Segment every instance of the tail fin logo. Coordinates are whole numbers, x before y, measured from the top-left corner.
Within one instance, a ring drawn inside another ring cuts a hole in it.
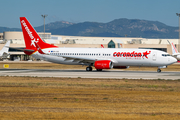
[[[25,21],[23,19],[21,22],[25,29],[31,39],[31,46],[32,46],[36,47],[35,43],[38,43],[39,41],[38,37],[37,40],[35,39],[32,33],[28,27]]]
[[[145,56],[148,60],[147,54],[148,56],[151,52],[150,50],[148,54],[147,50],[146,52],[143,52],[143,56],[144,54],[143,58]]]
[[[38,37],[36,42],[36,39],[34,37],[34,40],[31,40],[31,46],[34,45],[32,46],[36,47],[35,43],[38,43],[39,41]]]

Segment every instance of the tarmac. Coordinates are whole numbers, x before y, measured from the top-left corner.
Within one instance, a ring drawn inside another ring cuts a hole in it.
[[[0,76],[23,76],[42,77],[58,77],[77,78],[105,78],[110,79],[108,78],[123,79],[156,79],[175,80],[180,80],[180,72],[171,72],[163,71],[160,73],[158,73],[154,71],[127,71],[121,70],[115,71],[111,70],[95,71],[88,72],[84,70],[61,70],[43,69],[0,69]]]

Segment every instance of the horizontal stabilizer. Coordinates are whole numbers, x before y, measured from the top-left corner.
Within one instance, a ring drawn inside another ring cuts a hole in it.
[[[36,51],[32,49],[20,48],[8,47],[11,49],[19,50],[20,51],[25,52],[23,51],[32,52]]]

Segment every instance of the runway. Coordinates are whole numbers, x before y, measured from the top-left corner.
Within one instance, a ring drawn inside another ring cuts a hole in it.
[[[0,76],[25,76],[42,77],[60,77],[77,78],[108,78],[125,79],[123,78],[130,79],[158,79],[175,80],[180,80],[180,72],[166,72],[164,71],[160,73],[158,73],[155,71],[128,71],[122,70],[120,71],[106,70],[99,72],[96,71],[88,72],[84,70],[60,70],[42,69],[0,69]]]

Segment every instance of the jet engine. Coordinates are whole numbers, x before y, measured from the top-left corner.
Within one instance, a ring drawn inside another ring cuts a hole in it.
[[[112,69],[113,67],[113,65],[111,61],[109,60],[97,60],[99,61],[95,61],[94,66],[96,69]]]

